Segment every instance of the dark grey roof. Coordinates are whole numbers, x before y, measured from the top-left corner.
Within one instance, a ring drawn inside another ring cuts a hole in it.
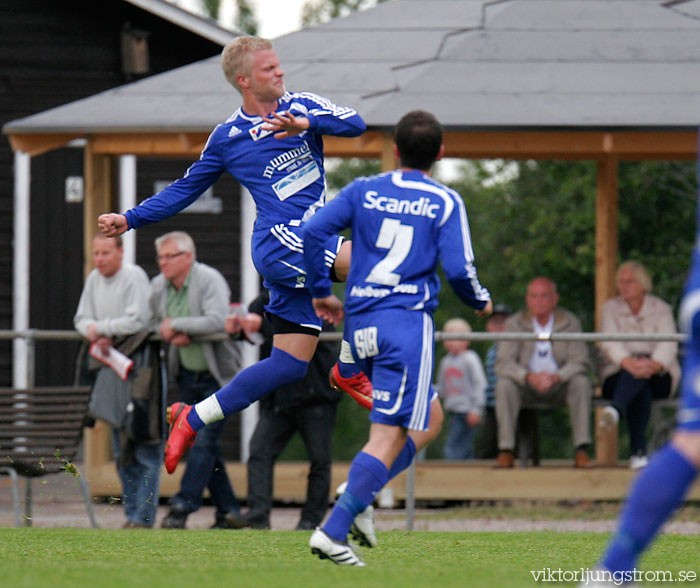
[[[447,127],[469,129],[558,128],[696,128],[700,121],[700,0],[673,2],[657,0],[391,0],[369,10],[281,37],[274,43],[285,70],[288,89],[318,92],[340,104],[356,107],[371,128],[391,127],[405,111],[417,108],[432,110]],[[70,132],[181,130],[207,131],[241,104],[238,94],[223,79],[216,57],[5,125],[5,132]]]

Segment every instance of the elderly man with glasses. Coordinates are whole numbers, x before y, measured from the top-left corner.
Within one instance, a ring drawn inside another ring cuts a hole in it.
[[[163,340],[169,344],[168,357],[168,384],[178,388],[181,400],[188,404],[194,404],[208,397],[230,381],[240,368],[240,355],[235,343],[227,341],[199,342],[195,338],[223,332],[229,307],[230,289],[219,271],[196,260],[195,244],[187,233],[177,231],[162,235],[155,242],[160,273],[152,281],[151,307],[158,330]],[[201,507],[203,491],[208,487],[216,509],[216,517],[212,528],[232,528],[225,518],[228,513],[239,514],[239,505],[226,472],[220,449],[220,438],[225,421],[221,420],[208,425],[201,431],[189,452],[179,492],[171,499],[170,511],[161,523],[163,528],[184,529],[188,515]]]

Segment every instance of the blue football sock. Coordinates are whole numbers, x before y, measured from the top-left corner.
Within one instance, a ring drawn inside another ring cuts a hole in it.
[[[388,475],[388,480],[391,480],[403,471],[410,466],[417,450],[414,442],[411,437],[407,437],[404,446],[389,470]]]
[[[208,423],[223,419],[230,414],[241,411],[254,402],[266,396],[277,388],[301,379],[305,376],[308,363],[295,357],[279,348],[273,347],[271,356],[243,370],[236,375],[231,382],[219,390],[215,395],[197,404],[187,417],[190,425],[196,432]]]
[[[620,519],[618,529],[611,541],[602,560],[603,567],[612,572],[630,571],[635,568],[638,558],[655,537],[664,523],[682,502],[698,472],[694,465],[673,446],[669,444],[658,452],[639,476],[633,485]]]
[[[350,528],[356,515],[366,509],[373,501],[375,496],[388,481],[388,469],[380,460],[364,452],[359,452],[354,459],[349,470],[347,488],[338,500],[323,528],[325,533],[336,540],[345,542]]]
[[[206,423],[202,419],[197,412],[195,406],[190,412],[187,417],[187,421],[190,425],[194,431],[198,431],[206,426]]]

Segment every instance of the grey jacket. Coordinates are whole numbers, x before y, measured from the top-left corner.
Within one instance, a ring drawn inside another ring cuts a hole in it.
[[[525,387],[529,362],[535,347],[535,341],[499,341],[495,369],[498,378],[508,378]],[[578,341],[553,341],[552,346],[553,354],[559,368],[558,374],[562,383],[566,383],[574,376],[578,374],[588,375],[590,364],[588,348],[584,342]],[[581,332],[581,325],[579,319],[572,313],[562,308],[555,308],[554,317],[553,333],[570,332]],[[533,332],[532,314],[525,308],[512,316],[505,323],[505,332]]]
[[[224,333],[225,319],[229,311],[230,290],[224,278],[219,271],[207,265],[195,261],[191,269],[188,296],[190,316],[173,318],[172,325],[174,329],[193,337]],[[226,385],[241,368],[240,344],[227,340],[201,343],[209,371],[221,386]],[[166,309],[168,281],[160,274],[152,279],[150,304],[155,327],[167,316]],[[168,352],[168,368],[169,380],[173,379],[179,371],[179,356],[177,346],[171,345]]]

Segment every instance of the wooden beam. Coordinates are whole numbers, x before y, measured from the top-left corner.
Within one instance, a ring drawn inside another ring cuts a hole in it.
[[[11,134],[9,138],[11,146],[14,151],[20,151],[28,154],[31,156],[36,156],[63,147],[71,141],[82,136],[79,134]]]
[[[98,231],[97,222],[97,217],[104,212],[109,212],[113,209],[112,192],[113,157],[94,153],[92,141],[88,141],[84,153],[84,182],[85,188],[83,212],[84,241],[83,245],[84,255],[84,277],[86,278],[93,266],[92,259],[92,240]],[[111,437],[110,428],[106,423],[98,421],[94,428],[85,429],[84,440],[86,470],[97,471],[101,466],[111,455]]]
[[[324,152],[326,157],[343,157],[382,158],[386,133],[381,131],[366,131],[362,136],[353,138],[326,136],[323,137],[324,143]]]
[[[381,171],[389,171],[395,169],[398,164],[395,154],[393,137],[390,133],[386,133],[383,138],[382,144],[381,163]]]
[[[698,152],[698,133],[694,131],[663,132],[639,131],[600,132],[596,131],[450,131],[446,132],[444,140],[446,151],[445,156],[471,159],[494,158],[519,159],[553,159],[566,160],[597,159],[606,155],[615,155],[618,159],[633,160],[663,160],[696,159]]]
[[[208,137],[208,133],[108,133],[95,135],[91,138],[94,154],[113,155],[131,154],[139,156],[167,156],[198,157],[205,144]]]
[[[606,155],[615,155],[620,160],[696,160],[698,153],[698,131],[618,131],[548,130],[499,130],[477,131],[446,130],[444,139],[447,156],[472,159],[495,158],[520,159],[597,159]],[[91,134],[95,154],[119,155],[123,154],[197,157],[206,142],[209,132],[190,131],[154,132],[140,131],[136,132],[105,132]],[[357,138],[324,137],[325,152],[328,157],[366,157],[381,158],[385,131],[369,130]],[[85,135],[78,133],[38,133],[34,134],[11,134],[10,139],[13,149],[36,155],[61,147],[70,141]]]
[[[571,462],[546,463],[539,467],[504,469],[495,469],[490,461],[448,462],[432,460],[416,464],[415,499],[420,500],[561,500],[579,499],[600,500],[623,500],[631,483],[636,473],[624,465],[619,467],[597,467],[582,469],[573,468]],[[308,462],[277,462],[274,471],[274,497],[279,501],[301,503],[305,501],[308,470]],[[88,479],[93,496],[120,496],[120,484],[114,462],[110,459],[97,467],[89,469]],[[226,462],[226,469],[239,499],[247,496],[246,463]],[[171,496],[178,492],[185,463],[179,465],[173,475],[166,475],[162,469],[160,492],[161,497]],[[347,478],[349,463],[336,461],[332,466],[331,491]],[[405,472],[391,481],[388,486],[393,490],[395,499],[402,500],[406,497]],[[688,500],[700,499],[700,484],[695,484],[688,496]]]
[[[600,328],[600,315],[602,304],[608,299],[615,295],[615,283],[614,279],[618,258],[618,162],[616,157],[610,156],[598,161],[597,176],[596,219],[596,233],[595,237],[596,247],[595,296],[595,319],[596,329]]]
[[[84,241],[83,245],[84,255],[84,277],[86,277],[92,268],[92,241],[98,230],[97,225],[97,218],[101,213],[113,211],[115,204],[112,200],[113,158],[108,155],[98,154],[94,152],[92,141],[88,141],[84,153],[84,165],[85,189],[83,213]]]

